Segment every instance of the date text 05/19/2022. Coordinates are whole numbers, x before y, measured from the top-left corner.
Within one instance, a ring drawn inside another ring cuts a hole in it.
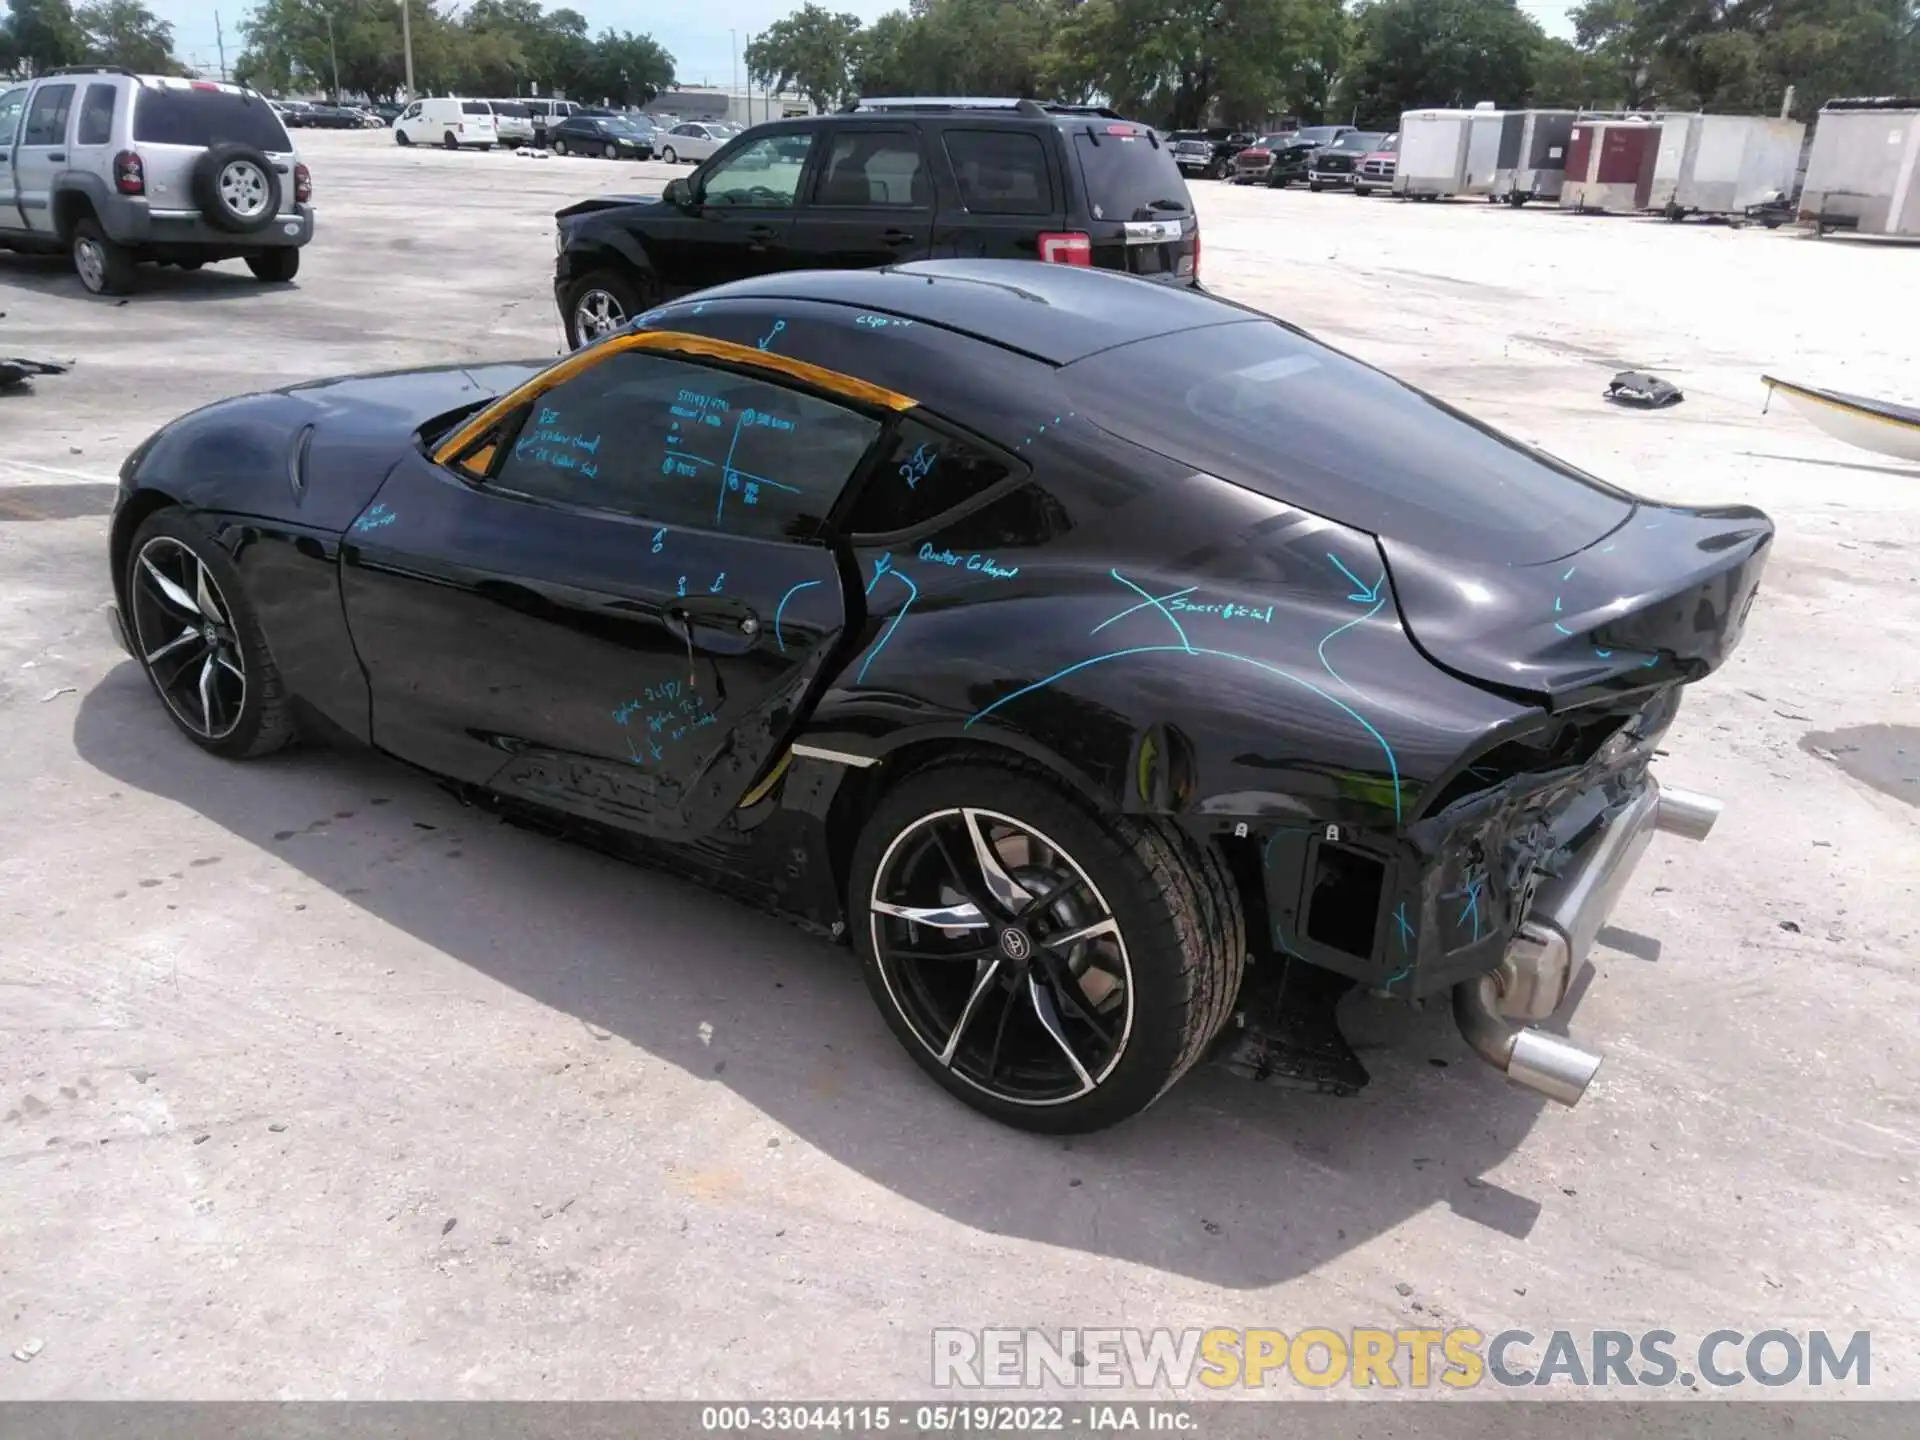
[[[1188,1407],[1176,1404],[1131,1403],[1023,1404],[895,1404],[882,1401],[838,1404],[787,1404],[713,1405],[701,1407],[701,1424],[703,1431],[735,1434],[825,1432],[853,1436],[889,1434],[926,1435],[945,1434],[984,1435],[1055,1432],[1108,1434],[1120,1431],[1194,1433],[1198,1419]]]

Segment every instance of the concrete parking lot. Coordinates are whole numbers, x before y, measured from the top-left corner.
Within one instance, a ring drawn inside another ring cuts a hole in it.
[[[1920,1395],[1920,471],[1838,445],[1764,397],[1761,373],[1919,404],[1920,250],[1729,228],[1199,185],[1206,279],[1605,477],[1665,498],[1764,505],[1781,533],[1743,648],[1683,709],[1660,773],[1729,805],[1706,846],[1660,837],[1616,916],[1570,1029],[1610,1058],[1578,1110],[1548,1108],[1471,1059],[1446,1016],[1354,997],[1347,1020],[1375,1081],[1355,1100],[1297,1094],[1202,1070],[1132,1125],[1069,1143],[998,1129],[926,1083],[871,1006],[850,955],[668,878],[494,823],[376,755],[307,749],[249,766],[212,761],[185,743],[104,626],[106,513],[121,458],[167,418],[223,395],[337,372],[559,351],[550,287],[554,208],[594,192],[657,190],[667,166],[397,149],[384,134],[304,132],[320,227],[294,287],[262,287],[239,265],[148,272],[130,300],[89,299],[63,263],[0,254],[0,352],[78,362],[0,405],[0,1353],[41,1341],[30,1361],[0,1358],[0,1398],[844,1397],[929,1394],[933,1326],[1441,1326],[1711,1330],[1873,1331],[1873,1396]],[[1614,371],[1652,367],[1687,394],[1670,411],[1620,411],[1600,398]]]

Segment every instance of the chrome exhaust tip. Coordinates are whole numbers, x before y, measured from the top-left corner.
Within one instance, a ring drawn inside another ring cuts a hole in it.
[[[1662,786],[1658,793],[1654,821],[1656,829],[1698,842],[1706,840],[1723,810],[1722,801],[1699,793]]]
[[[1577,1105],[1600,1068],[1602,1057],[1535,1028],[1514,1026],[1499,1014],[1499,972],[1491,972],[1453,987],[1453,1015],[1466,1043],[1484,1060],[1515,1083],[1568,1107]]]

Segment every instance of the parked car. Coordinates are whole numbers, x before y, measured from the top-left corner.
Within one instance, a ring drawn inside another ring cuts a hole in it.
[[[417,144],[440,145],[449,150],[467,148],[490,149],[500,140],[491,106],[484,100],[449,97],[432,97],[414,101],[404,109],[393,126],[396,144],[403,146]]]
[[[493,112],[499,143],[511,146],[530,145],[534,143],[535,129],[531,111],[522,102],[506,100],[488,100],[487,104]]]
[[[399,117],[405,107],[399,104],[384,102],[372,105],[369,109],[379,120],[384,126],[391,126]]]
[[[1173,133],[1173,154],[1183,176],[1197,176],[1216,180],[1226,178],[1231,172],[1234,160],[1240,151],[1260,138],[1253,133],[1216,128],[1196,131],[1177,131]]]
[[[1399,135],[1395,133],[1386,136],[1372,150],[1362,157],[1354,173],[1353,190],[1356,195],[1365,196],[1377,189],[1390,191],[1396,170]]]
[[[559,211],[554,293],[570,344],[577,346],[610,333],[662,300],[740,277],[805,268],[862,269],[945,255],[1008,258],[1117,270],[1170,285],[1197,284],[1200,249],[1198,220],[1174,159],[1150,131],[1106,110],[1010,100],[868,100],[851,112],[769,122],[738,135],[688,177],[671,180],[658,200],[620,196],[584,201]]]
[[[1142,1111],[1203,1058],[1340,1047],[1351,1087],[1368,1077],[1339,1034],[1331,1000],[1356,983],[1401,1002],[1449,1001],[1464,1041],[1511,1080],[1566,1105],[1580,1100],[1601,1059],[1546,1028],[1584,986],[1591,945],[1657,831],[1704,838],[1718,802],[1665,787],[1651,768],[1684,696],[1736,650],[1771,549],[1773,523],[1751,506],[1682,507],[1615,490],[1254,309],[1110,273],[971,258],[874,270],[789,272],[711,289],[561,362],[473,363],[308,382],[199,409],[143,441],[124,462],[106,548],[116,630],[181,738],[214,757],[259,758],[321,726],[371,744],[501,814],[641,854],[852,948],[887,1024],[932,1081],[991,1118],[1046,1133],[1096,1130]]]
[[[1312,153],[1308,165],[1308,184],[1311,191],[1318,192],[1325,189],[1352,186],[1360,162],[1387,138],[1385,133],[1352,130]]]
[[[1255,143],[1240,150],[1234,157],[1234,168],[1229,178],[1235,184],[1265,184],[1277,155],[1285,148],[1294,132],[1283,132],[1259,137]]]
[[[738,132],[737,128],[718,122],[689,122],[675,125],[659,136],[659,156],[667,163],[689,162],[696,163],[708,159]]]
[[[259,280],[292,281],[313,230],[312,180],[277,114],[263,96],[239,86],[78,65],[49,71],[34,80],[0,89],[0,249],[70,254],[84,287],[94,294],[125,294],[135,286],[137,264],[150,261],[190,269],[233,258],[242,258]]]
[[[556,156],[576,155],[645,160],[653,157],[654,131],[624,116],[596,116],[582,113],[571,116],[551,126],[548,132],[548,146]]]
[[[1271,187],[1283,188],[1296,180],[1306,180],[1313,158],[1321,149],[1353,131],[1355,127],[1343,125],[1306,126],[1292,134],[1275,155],[1265,182]]]
[[[274,102],[282,116],[284,125],[289,128],[302,128],[307,126],[311,112],[316,108],[313,102],[294,100]]]
[[[533,127],[533,143],[544,147],[548,142],[550,129],[555,123],[577,112],[578,106],[572,101],[538,97],[530,97],[515,102],[527,108]]]

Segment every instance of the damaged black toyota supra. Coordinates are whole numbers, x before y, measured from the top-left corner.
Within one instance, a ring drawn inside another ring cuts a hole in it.
[[[1760,510],[1659,505],[1593,478],[1267,316],[1216,297],[1084,268],[961,260],[747,279],[659,308],[564,360],[423,369],[322,381],[225,401],[174,421],[128,457],[110,533],[116,629],[186,738],[224,757],[259,757],[302,735],[344,731],[507,815],[664,863],[853,945],[887,1023],[939,1084],[992,1117],[1039,1131],[1091,1130],[1140,1112],[1207,1054],[1255,1076],[1346,1092],[1367,1078],[1334,1026],[1330,999],[1357,985],[1393,999],[1448,998],[1467,1043],[1513,1081],[1568,1105],[1582,1096],[1599,1057],[1548,1031],[1616,898],[1657,831],[1703,839],[1719,804],[1658,783],[1649,767],[1687,687],[1719,668],[1739,641],[1773,538]]]

